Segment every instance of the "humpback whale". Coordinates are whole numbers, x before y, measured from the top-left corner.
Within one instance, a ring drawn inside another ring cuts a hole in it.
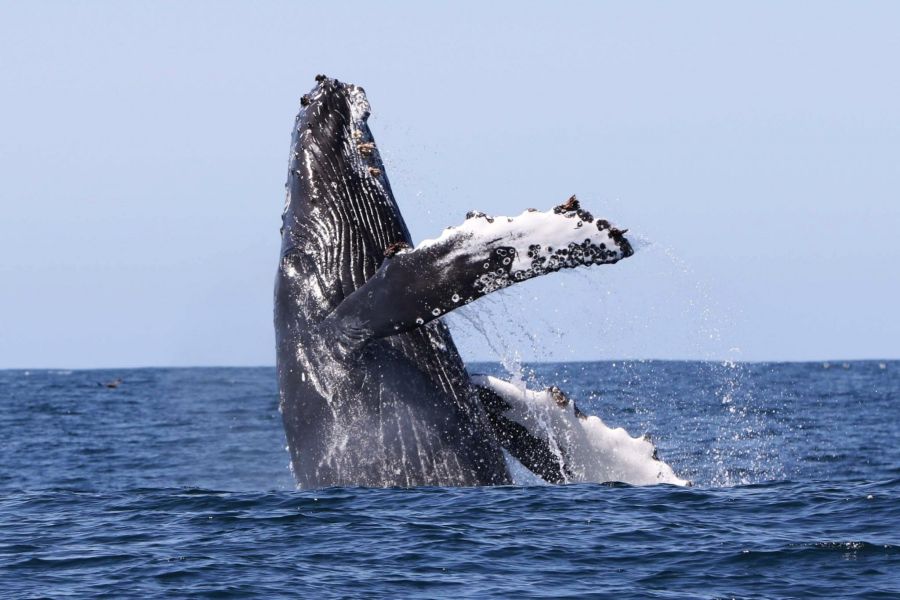
[[[517,393],[504,381],[470,376],[441,317],[455,309],[515,283],[566,268],[614,263],[634,253],[625,232],[584,210],[575,197],[545,212],[529,209],[514,218],[470,212],[463,223],[415,246],[393,195],[384,164],[367,121],[371,109],[363,88],[320,75],[313,90],[303,96],[292,134],[275,293],[274,313],[280,405],[294,475],[300,488],[352,485],[371,486],[457,486],[509,484],[511,478],[503,450],[549,482],[625,478],[612,467],[599,474],[584,467],[594,452],[618,453],[620,445],[592,449],[590,434],[570,435],[586,418],[567,400],[547,404],[539,392]],[[644,440],[639,460],[652,461],[650,481],[680,482],[665,463],[656,460],[654,447]],[[570,411],[559,417],[555,430],[535,428],[526,414],[530,407],[542,410],[554,407]]]

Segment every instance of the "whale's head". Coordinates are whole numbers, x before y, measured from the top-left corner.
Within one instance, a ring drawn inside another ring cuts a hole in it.
[[[309,92],[300,98],[301,107],[296,119],[297,126],[294,137],[294,151],[311,150],[325,158],[340,154],[363,159],[358,165],[378,158],[367,122],[370,112],[370,106],[363,87],[318,75],[316,79],[316,86]],[[300,148],[296,148],[296,142],[300,143]]]
[[[381,157],[367,122],[371,107],[362,87],[319,75],[314,88],[302,97],[292,137],[282,231],[282,250],[301,249],[319,264],[323,279],[333,281],[348,294],[376,271],[389,248],[410,243],[410,237],[393,196]]]

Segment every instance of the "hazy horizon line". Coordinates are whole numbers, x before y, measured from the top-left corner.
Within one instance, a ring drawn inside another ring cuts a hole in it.
[[[779,364],[821,364],[836,365],[869,362],[900,362],[900,358],[847,358],[788,360],[736,360],[720,358],[628,358],[606,359],[548,360],[520,361],[521,365],[544,365],[606,363],[650,363],[654,362],[687,363]],[[0,367],[0,372],[17,371],[94,371],[169,369],[275,369],[275,364],[251,365],[225,364],[199,364],[197,365],[156,365],[97,367],[63,367],[59,366],[39,367]],[[502,365],[502,361],[498,359],[476,359],[465,361],[465,364],[495,364]]]

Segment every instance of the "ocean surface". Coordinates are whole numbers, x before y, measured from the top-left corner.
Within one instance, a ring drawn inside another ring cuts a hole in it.
[[[0,371],[0,596],[13,598],[140,597],[412,597],[811,598],[900,598],[900,362],[749,364],[650,361],[525,365],[533,386],[557,384],[586,411],[634,434],[650,433],[663,459],[695,486],[632,487],[619,484],[538,485],[522,475],[520,485],[494,488],[336,489],[301,491],[294,489],[280,418],[273,368]],[[499,364],[475,364],[469,371],[502,375]],[[101,385],[119,379],[117,388]]]

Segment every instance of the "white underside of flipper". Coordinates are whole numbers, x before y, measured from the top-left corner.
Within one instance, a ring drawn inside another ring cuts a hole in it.
[[[574,402],[562,402],[550,391],[534,391],[520,388],[509,382],[490,376],[473,376],[473,383],[490,389],[511,406],[503,416],[525,427],[531,435],[547,441],[550,448],[559,458],[567,483],[586,482],[619,482],[636,485],[670,484],[684,486],[690,483],[678,477],[670,466],[654,457],[656,449],[648,439],[630,436],[623,428],[609,428],[598,416],[577,417]]]

